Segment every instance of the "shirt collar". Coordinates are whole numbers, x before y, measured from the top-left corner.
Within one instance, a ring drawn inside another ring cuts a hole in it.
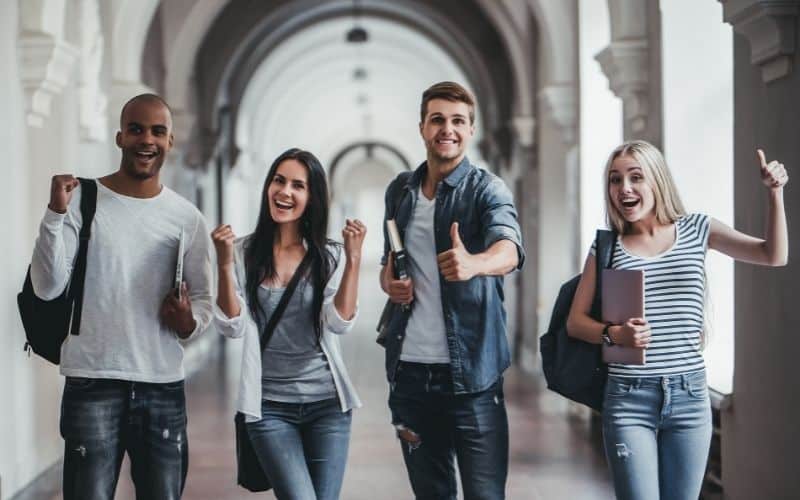
[[[466,155],[465,155],[461,162],[457,165],[455,169],[443,179],[444,183],[451,187],[456,187],[472,167],[470,162]],[[415,189],[419,187],[427,170],[427,161],[421,164],[408,179],[407,188],[411,189]]]

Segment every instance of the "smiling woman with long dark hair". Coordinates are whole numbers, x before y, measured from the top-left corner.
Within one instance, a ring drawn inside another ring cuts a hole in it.
[[[218,226],[211,234],[217,253],[219,284],[215,321],[220,333],[230,337],[244,337],[244,344],[238,408],[245,416],[247,430],[259,460],[279,499],[336,499],[339,495],[347,456],[352,409],[361,405],[342,361],[337,334],[347,333],[356,317],[357,290],[361,251],[366,229],[359,220],[347,221],[342,233],[344,245],[327,239],[329,198],[325,171],[314,154],[298,149],[290,149],[279,156],[270,167],[262,192],[262,202],[255,232],[237,240],[229,225]],[[265,330],[284,293],[290,293],[284,310],[271,332]],[[296,289],[287,289],[295,273],[299,273]],[[266,341],[262,351],[262,336]]]

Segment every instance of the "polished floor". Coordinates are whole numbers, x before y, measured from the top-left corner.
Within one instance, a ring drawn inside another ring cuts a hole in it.
[[[563,399],[543,388],[538,378],[512,369],[506,375],[506,393],[511,437],[509,477],[506,492],[509,499],[541,500],[550,499],[596,500],[613,498],[609,477],[599,444],[599,434],[584,415],[575,413]],[[369,278],[362,283],[361,313],[356,328],[342,340],[348,367],[365,405],[354,413],[349,459],[341,499],[346,500],[405,500],[413,498],[386,407],[387,389],[383,373],[383,351],[373,340],[373,328],[383,297]],[[233,408],[238,378],[239,342],[219,339],[219,347],[212,350],[202,366],[187,382],[189,425],[190,465],[184,499],[225,500],[274,497],[271,493],[255,495],[235,485],[233,435]],[[49,480],[44,479],[14,500],[61,500],[58,490],[58,474],[54,472]],[[135,498],[126,463],[123,468],[116,498],[126,500]]]

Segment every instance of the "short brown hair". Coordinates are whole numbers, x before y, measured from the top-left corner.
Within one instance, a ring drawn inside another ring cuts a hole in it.
[[[454,102],[462,102],[468,105],[469,109],[469,115],[470,125],[474,124],[475,109],[475,100],[472,94],[465,88],[458,83],[447,81],[434,84],[423,92],[420,112],[421,114],[421,122],[424,122],[427,112],[427,108],[428,102],[434,99],[442,99]]]

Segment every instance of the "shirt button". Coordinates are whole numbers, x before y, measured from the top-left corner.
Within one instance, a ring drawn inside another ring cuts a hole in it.
[[[402,340],[403,336],[401,335],[397,335],[397,339],[400,340]]]

